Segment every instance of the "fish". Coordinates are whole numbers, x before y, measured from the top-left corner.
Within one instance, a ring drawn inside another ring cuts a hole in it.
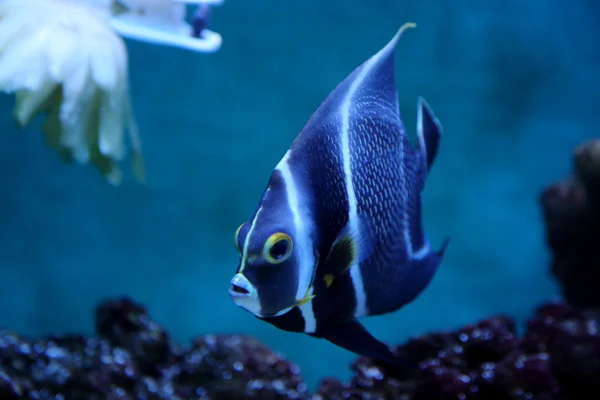
[[[341,81],[314,112],[274,169],[254,213],[235,230],[234,244],[239,254],[239,263],[229,286],[229,294],[233,302],[258,318],[284,331],[302,333],[326,340],[350,352],[398,366],[409,366],[408,362],[371,334],[358,319],[364,317],[388,314],[413,301],[429,284],[439,267],[449,241],[447,236],[436,250],[432,248],[422,226],[422,191],[439,149],[442,126],[423,97],[418,97],[417,120],[417,143],[413,145],[401,120],[394,71],[394,53],[403,31],[417,26],[410,22],[403,25],[389,42]]]

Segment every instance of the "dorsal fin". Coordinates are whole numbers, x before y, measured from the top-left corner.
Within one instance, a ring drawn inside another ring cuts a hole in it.
[[[335,124],[341,111],[351,103],[376,102],[380,107],[380,115],[385,114],[391,119],[396,120],[400,119],[398,100],[394,72],[394,52],[400,37],[407,29],[416,27],[415,23],[409,22],[404,24],[387,44],[348,75],[327,97],[312,115],[299,136],[309,135],[313,132],[315,127],[321,126],[328,122]]]
[[[442,128],[440,123],[427,103],[422,97],[419,97],[417,111],[417,133],[420,149],[422,159],[424,163],[423,167],[425,174],[431,169],[438,151],[440,138],[441,138]]]
[[[374,98],[380,101],[385,100],[387,106],[393,106],[392,111],[399,116],[398,109],[398,99],[395,79],[394,66],[394,57],[396,47],[401,36],[407,29],[416,27],[416,23],[408,22],[403,25],[389,42],[385,46],[354,70],[336,89],[345,89],[347,95],[351,92],[351,100],[355,102],[360,102],[362,97],[367,98],[368,102]]]

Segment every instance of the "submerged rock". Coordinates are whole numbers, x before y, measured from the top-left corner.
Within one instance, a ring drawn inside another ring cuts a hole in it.
[[[433,333],[414,338],[394,350],[419,365],[413,370],[402,370],[361,357],[352,364],[353,378],[347,384],[329,378],[322,381],[316,394],[310,396],[296,366],[285,360],[252,338],[238,335],[209,335],[197,338],[187,349],[172,343],[166,331],[150,318],[143,307],[126,298],[102,303],[96,310],[97,337],[65,336],[31,340],[7,331],[0,332],[0,399],[263,399],[566,399],[586,398],[585,393],[600,393],[600,313],[578,309],[565,304],[548,304],[540,307],[527,325],[524,336],[517,337],[515,323],[506,316],[492,317],[455,331]]]
[[[165,330],[150,318],[143,307],[126,298],[103,303],[96,309],[96,326],[99,337],[67,336],[30,340],[5,330],[0,333],[0,399],[78,399],[85,400],[108,399],[186,399],[302,399],[308,397],[306,385],[301,381],[298,368],[250,337],[237,335],[221,336],[210,335],[197,338],[188,349],[172,344]]]
[[[541,203],[546,225],[547,243],[553,255],[551,271],[561,284],[563,297],[572,305],[585,308],[590,307],[600,307],[600,146],[600,140],[593,140],[576,147],[573,156],[573,175],[547,187],[541,194]]]
[[[417,363],[420,367],[412,371],[401,371],[361,357],[352,364],[354,375],[350,382],[346,384],[330,379],[322,381],[316,399],[483,399],[575,399],[588,398],[585,393],[598,393],[600,389],[600,349],[599,314],[583,312],[564,304],[548,304],[539,308],[533,318],[528,322],[525,335],[521,338],[517,337],[514,321],[504,316],[491,317],[472,326],[466,326],[454,332],[434,333],[415,338],[397,348],[396,352]]]
[[[592,141],[575,150],[575,175],[549,187],[540,196],[546,223],[548,244],[553,254],[551,271],[560,281],[566,302],[541,305],[527,323],[523,335],[518,335],[514,320],[506,316],[494,316],[455,331],[431,333],[410,340],[393,350],[418,365],[413,370],[399,369],[362,357],[352,363],[353,378],[347,383],[325,378],[314,395],[310,395],[300,376],[298,368],[250,337],[237,335],[207,335],[194,340],[189,348],[171,343],[168,333],[148,315],[144,307],[127,298],[106,301],[97,307],[95,317],[97,337],[69,336],[29,339],[8,331],[0,331],[0,399],[128,400],[259,399],[338,399],[489,400],[512,399],[535,400],[596,398],[600,392],[600,254],[600,141]]]

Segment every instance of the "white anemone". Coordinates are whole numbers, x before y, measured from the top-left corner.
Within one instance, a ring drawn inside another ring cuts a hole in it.
[[[121,181],[121,172],[117,164],[127,155],[126,131],[131,143],[134,165],[134,172],[138,179],[143,179],[140,147],[129,95],[128,80],[127,52],[123,41],[113,30],[104,16],[88,6],[70,0],[0,0],[0,91],[17,94],[14,115],[20,125],[26,126],[37,113],[46,114],[43,129],[47,143],[67,159],[74,159],[80,163],[95,165],[113,185]]]
[[[122,178],[119,164],[131,149],[134,175],[140,180],[144,177],[140,145],[129,94],[127,50],[121,36],[154,44],[167,45],[198,52],[215,52],[221,47],[221,35],[206,28],[210,6],[219,5],[224,0],[0,0],[0,91],[16,94],[15,118],[21,126],[25,126],[38,114],[46,114],[43,129],[47,143],[68,160],[74,159],[80,163],[94,165],[114,184],[119,184]],[[185,21],[186,3],[196,5],[196,27]]]

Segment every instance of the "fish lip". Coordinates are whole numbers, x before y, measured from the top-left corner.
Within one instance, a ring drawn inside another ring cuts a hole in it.
[[[248,280],[244,275],[239,273],[234,276],[230,282],[229,293],[232,299],[255,299],[257,296],[256,290],[252,284]]]

